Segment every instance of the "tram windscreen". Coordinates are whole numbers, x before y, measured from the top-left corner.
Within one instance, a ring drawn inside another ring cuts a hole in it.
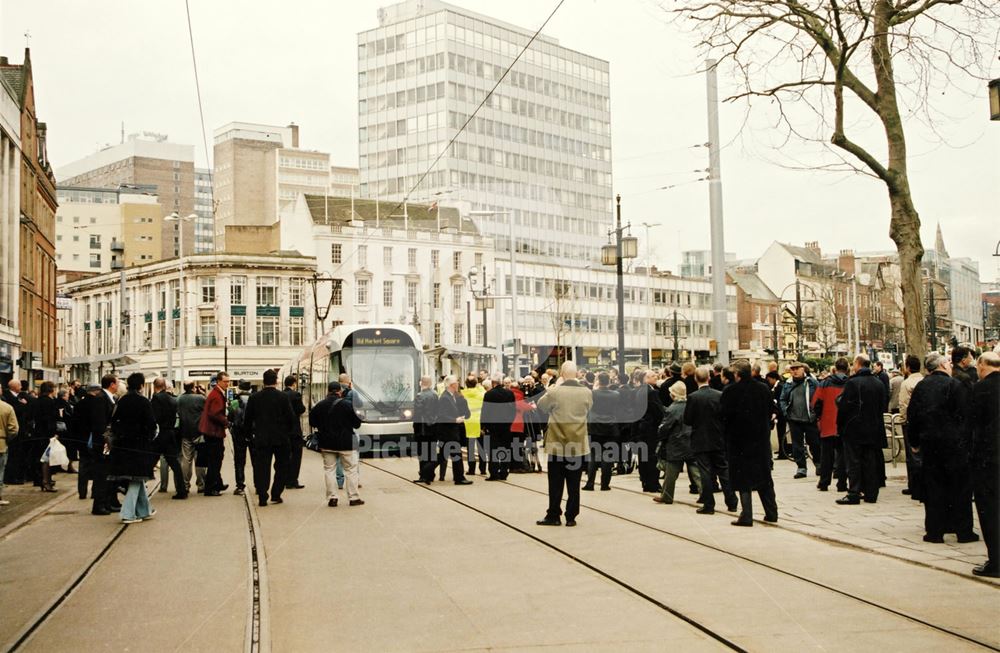
[[[350,339],[350,343],[345,342],[342,353],[344,367],[351,376],[355,409],[364,421],[388,421],[405,420],[411,418],[419,372],[419,354],[408,337],[403,334],[386,330],[356,331]]]

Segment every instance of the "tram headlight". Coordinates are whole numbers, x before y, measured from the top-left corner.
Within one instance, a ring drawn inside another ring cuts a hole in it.
[[[403,413],[402,414],[404,418],[408,419],[412,418],[412,410],[408,409],[404,409]]]

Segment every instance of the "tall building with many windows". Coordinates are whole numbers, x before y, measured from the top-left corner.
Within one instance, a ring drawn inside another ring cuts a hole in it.
[[[497,249],[509,251],[509,218],[514,220],[518,253],[580,265],[599,259],[599,247],[604,244],[612,210],[609,69],[607,62],[564,47],[544,34],[534,41],[470,122],[469,118],[531,38],[531,31],[434,0],[412,0],[379,9],[379,26],[358,35],[359,145],[360,191],[364,198],[399,201],[408,195],[413,202],[435,202],[490,212],[479,219],[483,235],[496,237]],[[468,120],[466,127],[436,165],[430,166]]]
[[[194,176],[194,211],[197,217],[194,222],[194,253],[209,253],[214,251],[214,215],[212,175],[212,170],[205,168],[196,168]]]

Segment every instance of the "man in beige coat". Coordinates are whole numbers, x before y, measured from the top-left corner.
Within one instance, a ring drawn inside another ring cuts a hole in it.
[[[14,409],[4,401],[0,401],[0,506],[9,505],[9,501],[3,500],[3,493],[4,487],[3,480],[5,469],[7,454],[7,438],[16,436],[19,431],[19,426]]]
[[[593,402],[592,391],[577,379],[577,366],[573,361],[566,361],[562,366],[560,376],[555,386],[550,387],[538,403],[538,409],[549,414],[548,428],[545,440],[545,446],[548,457],[548,476],[549,506],[544,519],[537,521],[537,525],[554,526],[560,525],[561,505],[564,486],[567,490],[566,527],[576,526],[575,518],[579,512],[580,487],[585,458],[589,450],[588,433],[588,415]]]

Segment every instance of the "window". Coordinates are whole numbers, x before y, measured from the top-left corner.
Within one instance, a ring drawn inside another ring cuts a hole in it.
[[[464,337],[464,325],[460,323],[456,323],[454,326],[454,331],[453,335],[454,337],[453,344],[462,344]]]
[[[462,284],[453,284],[452,291],[452,306],[454,310],[458,310],[462,304],[463,292],[463,288]]]
[[[433,329],[433,344],[439,344],[441,340],[441,323],[435,321]]]
[[[242,346],[246,344],[246,316],[232,316],[230,319],[230,345],[238,346]]]
[[[202,277],[200,280],[200,287],[201,303],[205,303],[214,304],[216,299],[215,277]]]
[[[339,243],[331,243],[331,263],[337,265],[342,264],[342,245]]]
[[[394,282],[390,280],[391,281],[383,281],[383,307],[393,307],[393,298]]]
[[[289,344],[292,346],[300,346],[304,344],[304,318],[300,317],[289,318]]]
[[[202,315],[199,319],[199,328],[196,345],[201,347],[212,346],[216,346],[216,319],[214,314],[212,315]]]
[[[357,251],[357,256],[358,266],[363,269],[367,267],[367,245],[359,245]]]
[[[366,306],[370,303],[369,302],[370,279],[358,279],[356,282],[356,298],[355,305]]]
[[[483,254],[481,253],[476,253],[474,258],[475,262],[474,264],[476,268],[481,268],[483,265]]]
[[[439,250],[431,250],[431,262],[432,268],[437,269],[439,266],[439,262],[440,254]]]
[[[304,307],[304,294],[303,290],[304,286],[304,282],[302,278],[291,278],[289,281],[289,305],[295,307]]]
[[[417,248],[409,248],[407,254],[407,264],[410,269],[415,269],[417,265]]]
[[[277,298],[277,279],[273,277],[258,277],[256,287],[256,306],[273,306],[278,305]]]
[[[383,248],[383,264],[386,269],[391,269],[392,265],[393,253],[393,248],[388,246]]]
[[[247,280],[245,276],[233,276],[231,283],[231,304],[234,305],[241,306],[245,305],[246,291],[246,286]]]
[[[343,302],[342,284],[341,280],[337,279],[332,281],[331,286],[331,306],[341,306]]]
[[[417,303],[418,285],[416,281],[407,281],[407,307],[412,309],[416,307]]]
[[[89,243],[90,249],[101,249],[101,235],[90,235],[89,239]]]
[[[441,283],[433,283],[432,305],[434,309],[439,309],[441,302]]]
[[[453,254],[453,271],[460,271],[462,263],[462,251],[454,251]]]
[[[485,346],[484,339],[484,324],[476,324],[474,332],[475,344],[481,346]]]
[[[258,316],[256,320],[257,334],[257,345],[262,346],[274,346],[278,344],[278,317],[268,316],[262,317]]]
[[[91,253],[90,256],[90,268],[101,268],[101,255],[97,253]]]

